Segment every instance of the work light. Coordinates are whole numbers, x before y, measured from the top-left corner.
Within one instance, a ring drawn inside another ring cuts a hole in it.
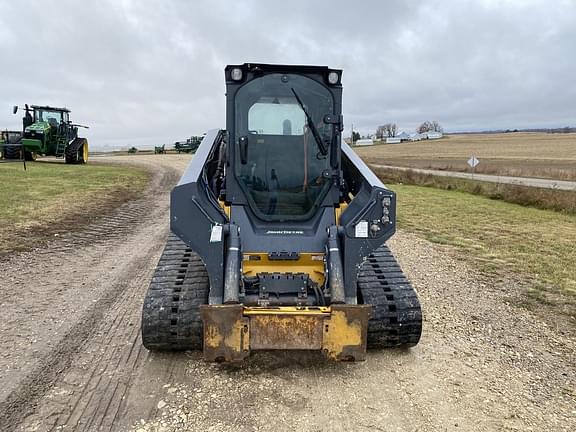
[[[333,71],[331,71],[328,75],[328,82],[333,85],[338,83],[339,79],[339,76],[337,72]]]
[[[239,68],[235,68],[231,70],[231,78],[235,81],[240,81],[242,78],[242,74],[243,76],[242,70]]]

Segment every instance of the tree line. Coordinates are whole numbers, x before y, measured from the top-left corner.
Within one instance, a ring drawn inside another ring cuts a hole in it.
[[[378,126],[375,134],[375,138],[382,139],[388,137],[394,137],[398,134],[398,129],[397,124],[393,123],[386,123],[386,124]],[[416,129],[416,133],[422,133],[435,131],[438,132],[443,132],[443,129],[439,122],[435,120],[431,121],[427,120],[420,124]],[[358,135],[357,139],[354,135],[352,137],[355,142],[360,136],[360,133],[352,132]]]

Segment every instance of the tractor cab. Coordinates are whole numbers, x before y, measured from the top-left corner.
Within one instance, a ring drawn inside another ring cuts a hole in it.
[[[48,123],[50,126],[55,127],[69,122],[69,110],[64,108],[54,108],[46,106],[45,107],[37,106],[32,106],[33,110],[33,117],[34,123],[41,122]]]
[[[44,133],[53,132],[51,133],[62,132],[66,133],[69,122],[69,110],[65,108],[57,108],[46,106],[38,106],[32,105],[31,107],[26,109],[26,114],[23,119],[24,133],[40,132]],[[29,110],[33,111],[31,117],[30,115]]]
[[[69,110],[65,108],[58,108],[46,106],[26,105],[25,112],[23,119],[23,142],[28,152],[34,155],[39,154],[52,154],[57,156],[63,154],[66,144],[76,137],[77,130],[69,125]]]

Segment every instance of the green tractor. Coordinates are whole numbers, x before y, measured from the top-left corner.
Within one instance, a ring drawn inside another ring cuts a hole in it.
[[[160,146],[155,146],[155,150],[154,153],[157,154],[165,154],[165,144],[164,144]]]
[[[85,164],[88,159],[88,142],[86,138],[78,137],[78,127],[89,128],[85,126],[72,123],[69,118],[70,111],[66,108],[59,108],[47,106],[26,105],[24,109],[25,113],[23,120],[23,132],[19,147],[12,146],[5,149],[4,154],[5,159],[21,159],[23,154],[25,160],[34,161],[38,155],[63,157],[66,164]],[[13,114],[17,113],[18,107],[14,106]]]

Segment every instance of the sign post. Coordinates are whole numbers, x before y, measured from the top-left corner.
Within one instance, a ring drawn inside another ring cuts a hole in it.
[[[480,162],[473,154],[467,162],[467,163],[472,169],[472,176],[474,176],[476,167]]]

